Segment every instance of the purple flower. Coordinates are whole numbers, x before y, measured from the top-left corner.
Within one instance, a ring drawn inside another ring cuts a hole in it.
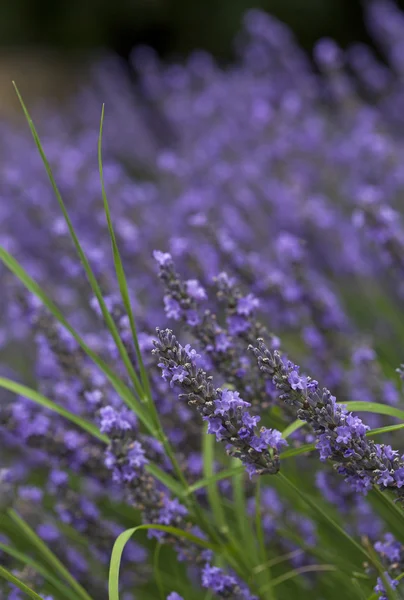
[[[204,289],[196,279],[192,279],[185,282],[185,286],[188,293],[191,297],[198,301],[205,300],[207,297],[206,291]]]
[[[298,371],[294,370],[290,371],[290,372],[288,376],[288,380],[293,390],[299,389],[301,390],[305,389],[305,378],[300,376],[299,377]]]
[[[172,256],[168,253],[164,253],[160,251],[156,250],[153,251],[153,256],[154,258],[160,266],[167,266],[172,260]]]
[[[214,414],[223,416],[230,411],[234,411],[238,409],[251,406],[251,404],[241,399],[239,393],[236,391],[232,391],[227,389],[223,389],[221,393],[220,399],[215,401],[215,407]]]
[[[182,312],[181,309],[180,305],[178,301],[167,295],[165,296],[164,297],[164,304],[165,310],[167,317],[172,318],[175,320],[179,320],[181,317]]]
[[[349,426],[340,426],[335,429],[335,430],[337,434],[336,443],[346,444],[351,440],[352,436],[352,432]]]
[[[252,314],[259,306],[259,300],[252,294],[248,294],[247,296],[239,299],[237,303],[237,313],[240,315],[248,316]]]
[[[127,431],[131,429],[134,425],[134,420],[133,413],[129,413],[128,411],[117,411],[111,406],[105,406],[100,411],[100,432],[110,434],[113,430],[120,431]]]
[[[396,469],[393,474],[397,487],[400,488],[404,486],[404,467],[399,467],[401,468]]]
[[[188,375],[186,370],[181,366],[176,366],[178,367],[174,367],[170,373],[171,377],[170,385],[172,388],[175,384],[175,382],[182,383],[185,377]]]
[[[378,479],[377,478],[377,483],[386,487],[390,484],[394,483],[394,479],[386,468],[380,475]]]

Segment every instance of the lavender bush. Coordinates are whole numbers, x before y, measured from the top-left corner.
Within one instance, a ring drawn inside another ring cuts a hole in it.
[[[34,142],[18,126],[1,123],[0,232],[1,257],[0,382],[0,598],[15,600],[26,597],[47,600],[171,600],[396,599],[404,596],[404,460],[401,437],[404,421],[402,393],[404,333],[403,319],[404,223],[400,202],[404,192],[404,51],[404,16],[391,1],[376,0],[366,4],[367,21],[384,61],[361,44],[343,51],[330,39],[320,40],[310,61],[283,25],[257,10],[248,12],[236,44],[237,62],[224,68],[200,51],[183,64],[162,65],[150,48],[136,48],[131,59],[139,79],[135,90],[118,61],[112,58],[93,68],[89,84],[60,112],[37,110],[38,133],[21,99]],[[107,117],[99,129],[100,99],[106,103]]]

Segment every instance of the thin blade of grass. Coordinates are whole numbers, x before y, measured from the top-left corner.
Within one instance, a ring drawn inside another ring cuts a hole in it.
[[[90,348],[81,337],[68,322],[58,307],[47,295],[42,289],[28,274],[24,269],[5,249],[0,247],[0,259],[7,268],[23,283],[25,287],[39,299],[55,318],[72,336],[79,345],[106,376],[117,392],[128,406],[132,409],[147,428],[153,436],[155,433],[155,427],[145,411],[144,406],[137,402],[133,396],[131,391],[109,366],[109,365],[94,352]]]
[[[72,589],[67,587],[49,573],[42,565],[38,563],[29,556],[9,546],[0,542],[0,549],[5,553],[33,569],[52,585],[66,598],[73,600],[76,598],[75,593]]]
[[[24,385],[3,377],[0,377],[0,388],[4,388],[32,401],[39,405],[55,412],[67,419],[97,439],[105,443],[109,442],[108,437],[100,432],[98,428],[94,424],[62,407],[57,404],[38,392]]]
[[[78,599],[87,600],[92,600],[88,593],[86,591],[76,580],[36,533],[32,530],[28,524],[18,515],[14,509],[9,509],[8,514],[14,523],[27,540],[34,546],[41,555],[46,563],[53,568],[55,572],[59,573],[63,579],[67,582],[76,593]]]
[[[104,106],[103,104],[101,114],[99,135],[98,144],[98,160],[101,185],[102,195],[109,233],[112,247],[114,264],[121,295],[124,306],[128,316],[133,340],[141,378],[143,389],[150,402],[151,400],[151,392],[149,379],[144,365],[138,340],[136,324],[134,318],[130,300],[127,282],[113,226],[105,185],[103,173],[102,150],[103,125],[104,121]]]
[[[339,403],[345,405],[348,410],[358,412],[367,412],[385,415],[397,418],[404,421],[404,410],[399,409],[395,407],[385,404],[369,402],[357,401],[351,401],[346,403]]]
[[[108,586],[109,594],[109,600],[119,600],[119,574],[122,555],[126,544],[135,533],[142,530],[147,530],[154,529],[170,533],[175,536],[184,538],[202,547],[215,551],[216,547],[204,540],[190,533],[174,527],[161,525],[139,525],[139,526],[126,530],[119,535],[114,544],[111,556]]]
[[[97,298],[102,315],[111,334],[136,392],[140,401],[143,398],[144,392],[119,333],[116,325],[106,306],[102,292],[92,270],[89,262],[76,234],[65,205],[53,175],[53,173],[44,151],[37,131],[23,100],[14,81],[13,84],[25,116],[32,135],[40,155],[53,190],[69,230],[70,235],[83,266],[93,292]]]
[[[1,577],[11,583],[22,591],[28,596],[34,600],[43,600],[43,598],[36,593],[18,578],[7,570],[4,567],[0,566],[0,577]]]
[[[325,522],[329,524],[337,534],[349,542],[350,545],[359,553],[368,560],[370,560],[369,555],[361,545],[351,536],[325,511],[314,501],[291,481],[283,473],[279,473],[275,476],[283,481],[294,494],[314,511],[317,516],[321,516]]]
[[[321,564],[317,565],[307,565],[287,572],[279,576],[270,583],[271,588],[275,587],[281,584],[302,574],[310,572],[328,572],[332,571],[334,572],[338,569],[333,565],[324,565]],[[266,592],[269,586],[264,586],[260,589],[260,593]]]
[[[221,532],[226,534],[229,530],[226,520],[225,514],[223,509],[219,492],[215,481],[210,481],[207,485],[207,493],[208,499],[216,524]],[[203,471],[206,478],[210,479],[214,473],[214,446],[216,442],[213,436],[208,434],[206,428],[203,430],[202,441]]]
[[[404,411],[391,406],[379,403],[356,401],[351,401],[346,403],[338,403],[344,405],[349,410],[357,412],[367,412],[385,415],[400,419],[404,421]],[[293,422],[284,429],[281,435],[286,439],[293,433],[307,424],[306,422],[298,419]],[[394,425],[389,429],[385,429],[382,433],[385,431],[394,431],[393,427],[396,429],[400,429],[403,425]],[[380,430],[376,429],[372,433],[378,432]]]
[[[259,564],[268,564],[268,558],[265,543],[265,538],[261,516],[261,490],[260,481],[259,478],[256,485],[255,504],[255,526],[259,550]],[[262,590],[264,595],[267,600],[275,600],[275,594],[273,591],[273,585],[271,579],[271,568],[268,566],[262,573],[265,582]]]
[[[365,538],[364,545],[368,552],[371,559],[372,563],[378,572],[380,577],[382,580],[386,596],[390,600],[398,600],[398,596],[394,589],[390,585],[389,581],[385,574],[385,569],[381,563],[378,556],[369,540]]]

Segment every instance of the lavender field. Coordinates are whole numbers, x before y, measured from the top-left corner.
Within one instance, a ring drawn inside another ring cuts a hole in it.
[[[95,63],[85,85],[57,110],[45,104],[30,110],[16,88],[25,124],[1,122],[0,153],[0,600],[75,600],[390,600],[404,598],[404,325],[404,14],[389,0],[371,0],[366,5],[367,26],[379,53],[360,43],[343,50],[331,39],[320,39],[311,58],[301,50],[287,27],[259,10],[248,11],[235,42],[236,62],[225,66],[200,50],[183,62],[161,61],[150,47],[135,47],[131,57],[133,79],[114,56]]]

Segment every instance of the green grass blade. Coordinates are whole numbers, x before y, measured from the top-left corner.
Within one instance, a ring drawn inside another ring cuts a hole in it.
[[[385,415],[397,418],[404,421],[404,411],[392,406],[385,404],[369,402],[355,401],[344,403],[339,403],[345,405],[348,410],[358,412],[367,412]]]
[[[8,514],[14,523],[29,542],[34,546],[41,555],[47,564],[54,569],[55,573],[59,573],[62,578],[66,581],[77,594],[77,599],[86,600],[92,600],[88,593],[86,591],[74,578],[60,561],[41,539],[17,513],[12,509],[8,510]]]
[[[70,588],[68,588],[50,574],[42,565],[38,563],[29,556],[9,546],[0,542],[0,549],[5,553],[35,570],[39,574],[52,585],[62,594],[64,598],[68,598],[70,600],[76,600],[75,592]]]
[[[111,556],[108,586],[109,594],[109,600],[119,600],[119,574],[122,555],[126,544],[135,533],[142,530],[147,530],[154,529],[170,533],[175,536],[184,538],[202,547],[215,551],[217,548],[205,540],[199,538],[188,532],[170,526],[156,525],[139,525],[139,526],[126,530],[119,535],[114,544]]]
[[[94,437],[103,442],[108,443],[108,437],[101,433],[100,432],[96,425],[60,406],[40,393],[26,386],[13,381],[4,377],[0,377],[0,388],[6,389],[33,401],[37,404],[53,411],[64,417]]]
[[[367,412],[385,415],[398,418],[404,421],[404,411],[394,407],[385,404],[359,401],[352,401],[345,403],[338,403],[344,405],[348,410],[358,412]],[[285,428],[282,434],[285,440],[293,433],[307,424],[305,421],[296,420]],[[402,426],[389,426],[398,429]],[[385,431],[392,431],[395,429],[385,429]],[[376,428],[372,433],[379,432]],[[384,434],[384,431],[380,432]]]
[[[299,488],[282,473],[278,473],[276,477],[283,481],[299,500],[302,501],[312,509],[317,516],[321,516],[325,522],[329,524],[338,535],[347,540],[352,547],[361,554],[362,558],[366,557],[366,560],[370,560],[369,555],[361,545],[352,537],[325,511],[320,507],[318,503],[313,500]]]
[[[116,325],[106,306],[101,289],[93,273],[89,262],[76,234],[63,200],[58,188],[51,168],[44,151],[37,131],[15,83],[13,84],[31,132],[40,155],[52,187],[69,230],[70,235],[75,246],[78,255],[82,263],[92,289],[97,299],[104,319],[110,331],[139,399],[143,399],[144,392],[119,333]]]
[[[271,570],[268,564],[268,557],[265,542],[265,538],[261,516],[261,490],[260,481],[259,478],[256,485],[255,506],[255,526],[259,549],[259,564],[267,564],[267,568],[262,571],[263,578],[265,582],[263,589],[261,590],[267,600],[275,600],[275,595],[273,591],[273,585],[271,579]]]
[[[153,569],[154,579],[156,583],[158,590],[159,590],[160,600],[165,600],[164,589],[164,585],[161,576],[159,565],[160,554],[162,546],[162,544],[158,542],[155,548],[153,560]]]
[[[364,539],[364,544],[368,552],[372,562],[375,568],[376,568],[383,583],[384,589],[388,600],[398,600],[398,596],[394,589],[390,585],[388,580],[385,574],[385,568],[380,561],[378,556],[372,545],[368,539]]]
[[[103,104],[100,122],[100,127],[98,143],[98,160],[103,202],[112,249],[114,264],[122,301],[128,317],[138,365],[140,373],[142,388],[144,396],[143,399],[148,403],[148,407],[154,420],[158,438],[163,445],[164,449],[171,461],[178,477],[182,483],[184,489],[187,489],[188,485],[183,475],[174,453],[166,436],[163,431],[157,409],[153,400],[148,376],[143,361],[138,341],[137,330],[130,299],[126,277],[113,226],[105,185],[103,173],[102,150],[102,142],[104,115],[104,106]]]
[[[305,444],[297,448],[292,448],[284,451],[280,456],[282,460],[288,459],[302,454],[308,452],[315,450],[315,444]],[[404,424],[398,424],[372,429],[366,432],[366,436],[369,437],[377,436],[386,433],[404,428]]]
[[[112,222],[111,216],[105,185],[103,173],[102,150],[103,125],[104,121],[104,106],[103,104],[100,122],[100,127],[98,145],[98,160],[101,185],[102,195],[109,233],[111,241],[113,254],[114,264],[121,295],[124,306],[128,316],[138,364],[140,372],[143,389],[150,401],[151,399],[151,392],[149,379],[143,362],[138,340],[136,324],[134,318],[130,300],[126,278]]]
[[[306,425],[306,422],[299,420],[297,420],[293,422],[283,430],[282,435],[284,439],[286,439],[293,433],[305,425]]]
[[[13,381],[6,378],[0,377],[0,387],[11,391],[33,401],[39,405],[49,409],[64,417],[97,439],[107,444],[109,443],[108,437],[100,432],[98,428],[91,422],[70,412],[47,398],[38,392],[26,386]],[[176,496],[184,496],[184,490],[173,477],[160,469],[156,465],[149,463],[145,468],[151,474],[173,492]]]
[[[187,495],[182,486],[172,477],[155,465],[150,462],[145,468],[148,472],[161,482],[177,496],[181,497]]]
[[[271,581],[271,583],[265,586],[260,589],[260,594],[269,589],[269,587],[273,588],[289,580],[299,576],[305,573],[312,572],[334,572],[338,570],[334,565],[321,564],[317,565],[309,565],[286,572]]]
[[[219,481],[245,472],[245,467],[242,465],[231,467],[232,468],[225,469],[211,476],[206,478],[202,478],[190,486],[188,493],[193,493],[198,490],[203,488],[213,482],[217,482]]]
[[[7,268],[23,283],[26,288],[38,298],[64,328],[68,331],[84,351],[100,369],[104,373],[115,389],[124,401],[137,415],[152,435],[155,435],[155,428],[142,405],[136,401],[131,391],[109,366],[109,365],[94,352],[90,348],[81,337],[68,322],[58,307],[46,294],[42,289],[28,274],[24,269],[5,249],[0,247],[0,259]]]
[[[215,521],[221,533],[227,533],[229,530],[222,504],[220,494],[215,481],[211,480],[207,485],[207,494],[210,506],[212,510]],[[216,441],[215,441],[214,436],[207,434],[207,429],[204,428],[202,439],[203,471],[206,478],[211,478],[214,473],[214,450]]]
[[[22,591],[28,596],[34,600],[42,600],[44,599],[40,596],[30,588],[14,575],[4,568],[5,567],[0,566],[0,577],[1,577],[14,585]]]

